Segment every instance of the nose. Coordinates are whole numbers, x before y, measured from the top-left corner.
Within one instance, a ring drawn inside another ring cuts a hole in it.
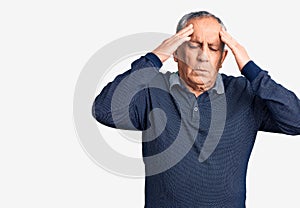
[[[208,62],[209,60],[208,54],[207,52],[206,45],[205,47],[204,43],[198,51],[197,60],[201,62]]]

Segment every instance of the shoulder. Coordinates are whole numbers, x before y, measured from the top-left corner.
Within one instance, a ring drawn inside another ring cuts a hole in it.
[[[228,75],[221,73],[222,78],[224,83],[224,85],[246,85],[248,81],[244,76],[236,76]]]
[[[230,88],[235,88],[243,90],[243,89],[251,87],[250,86],[250,82],[243,76],[235,76],[223,74],[221,74],[223,82],[225,89]]]
[[[174,75],[174,73],[167,71],[166,73],[162,73],[162,72],[157,73],[155,77],[153,78],[149,84],[149,87],[153,87],[162,88],[166,90],[169,88],[170,84],[170,78],[173,73]]]
[[[227,95],[233,95],[233,96],[253,98],[254,94],[249,80],[243,76],[235,76],[223,74],[221,74],[224,86],[225,91]]]

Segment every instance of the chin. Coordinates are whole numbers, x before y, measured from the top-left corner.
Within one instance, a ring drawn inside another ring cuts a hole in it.
[[[202,79],[198,78],[194,79],[196,78],[192,78],[188,80],[195,85],[204,85],[204,83]]]

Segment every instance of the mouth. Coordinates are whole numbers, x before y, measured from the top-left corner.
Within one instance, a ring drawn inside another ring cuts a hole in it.
[[[209,71],[205,69],[201,68],[196,68],[192,70],[198,73],[208,73]]]

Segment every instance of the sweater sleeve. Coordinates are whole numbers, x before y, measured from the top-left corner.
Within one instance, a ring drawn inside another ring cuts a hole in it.
[[[136,60],[131,64],[131,68],[122,74],[118,75],[113,81],[107,84],[95,99],[92,106],[92,115],[97,121],[107,126],[115,128],[131,130],[142,130],[146,128],[145,125],[147,102],[148,99],[145,87],[158,72],[163,63],[159,59],[154,53],[147,53],[146,55]]]
[[[267,71],[265,71],[260,68],[252,61],[251,61],[246,64],[242,70],[242,73],[249,81],[255,96],[254,97],[253,105],[255,116],[258,122],[259,130],[269,132],[282,133],[290,135],[300,135],[300,101],[295,94],[291,91],[285,88],[281,85],[272,80]]]

